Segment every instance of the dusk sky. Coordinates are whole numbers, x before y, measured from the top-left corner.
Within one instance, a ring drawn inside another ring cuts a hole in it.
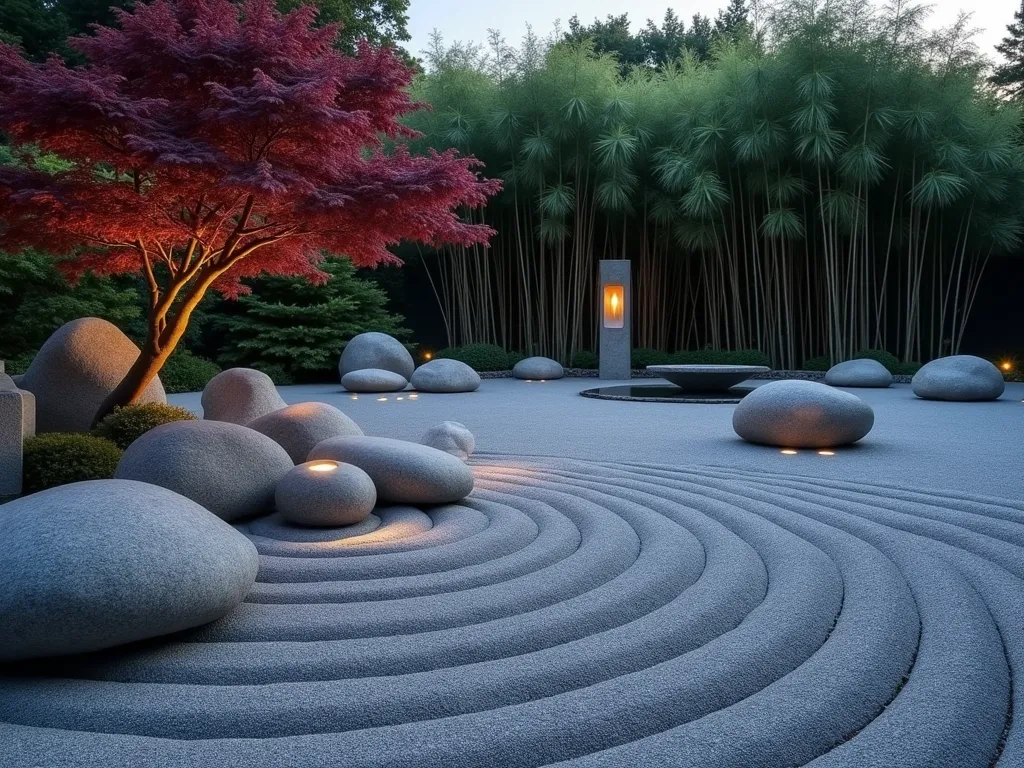
[[[564,24],[575,14],[588,23],[595,18],[627,11],[635,29],[641,28],[649,17],[659,22],[670,5],[686,23],[697,12],[712,16],[727,2],[711,0],[687,0],[669,3],[664,0],[516,0],[512,2],[489,2],[481,5],[478,0],[411,0],[409,14],[409,29],[413,39],[406,46],[416,56],[426,47],[430,33],[435,27],[441,31],[446,41],[485,41],[488,27],[499,29],[509,43],[518,42],[529,22],[541,36],[547,35],[558,18]],[[965,7],[974,12],[973,25],[983,29],[977,40],[983,52],[994,59],[998,54],[992,49],[1004,36],[1006,25],[1012,21],[1014,12],[1020,8],[1020,0],[979,0],[971,5],[959,0],[935,0],[930,25],[936,27],[948,25],[954,21],[959,10]]]

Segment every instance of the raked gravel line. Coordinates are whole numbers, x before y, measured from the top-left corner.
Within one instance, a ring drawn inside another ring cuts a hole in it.
[[[168,640],[14,670],[0,680],[0,766],[7,768],[376,766],[401,767],[654,766],[898,768],[1015,768],[1024,765],[1024,727],[1021,723],[1024,649],[1024,504],[988,497],[743,470],[484,455],[473,459],[478,488],[464,502],[426,510],[394,506],[345,531],[301,531],[272,516],[239,526],[261,550],[261,574],[245,604],[221,621]]]

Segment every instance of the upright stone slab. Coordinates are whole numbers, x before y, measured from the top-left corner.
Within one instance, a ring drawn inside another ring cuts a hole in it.
[[[601,308],[599,374],[600,379],[629,379],[631,375],[631,262],[627,260],[600,260],[600,289],[599,304]]]
[[[24,403],[21,394],[15,389],[0,389],[0,497],[20,495],[22,488]]]

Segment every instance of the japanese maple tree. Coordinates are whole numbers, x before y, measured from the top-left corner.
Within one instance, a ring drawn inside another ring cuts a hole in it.
[[[398,120],[416,107],[407,92],[413,73],[390,49],[361,45],[355,57],[335,49],[336,27],[314,28],[315,8],[308,5],[282,16],[270,0],[158,0],[117,13],[119,28],[96,28],[94,36],[74,38],[69,44],[88,58],[88,66],[68,69],[57,57],[38,65],[26,61],[14,47],[0,43],[0,127],[16,145],[31,144],[71,161],[66,170],[37,170],[29,163],[0,167],[0,250],[36,248],[67,256],[63,265],[70,275],[141,272],[148,287],[148,335],[139,358],[96,417],[137,398],[156,375],[184,333],[192,312],[210,288],[232,297],[246,291],[239,279],[264,273],[327,279],[317,266],[323,251],[347,255],[359,267],[397,261],[387,248],[405,239],[432,245],[485,243],[493,231],[460,220],[458,209],[482,206],[500,185],[477,174],[477,161],[451,151],[416,157],[402,143],[412,135]]]

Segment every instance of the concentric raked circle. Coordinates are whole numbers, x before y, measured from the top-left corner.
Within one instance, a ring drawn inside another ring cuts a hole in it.
[[[200,766],[207,768],[541,766],[790,766],[1006,768],[1024,765],[1021,669],[1024,653],[1024,504],[1005,500],[712,468],[692,469],[492,456],[476,460],[477,489],[464,503],[432,509],[388,508],[346,532],[300,531],[269,517],[243,527],[261,551],[261,575],[246,603],[224,620],[173,639],[18,671],[0,681],[0,766]]]

